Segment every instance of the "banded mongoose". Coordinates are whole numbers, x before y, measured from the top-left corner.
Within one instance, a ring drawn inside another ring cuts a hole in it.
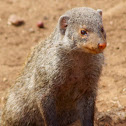
[[[104,61],[103,51],[106,46],[106,34],[103,27],[102,18],[102,12],[100,9],[96,10],[86,7],[81,7],[72,9],[63,14],[59,19],[58,23],[54,31],[50,36],[50,37],[43,42],[39,43],[34,49],[26,64],[22,74],[17,80],[15,85],[11,88],[3,111],[1,122],[1,126],[67,126],[72,123],[78,119],[80,120],[82,126],[94,126],[94,113],[95,103],[97,92],[97,85],[100,75]]]

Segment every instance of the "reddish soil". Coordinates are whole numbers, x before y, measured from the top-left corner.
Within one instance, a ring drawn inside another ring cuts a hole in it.
[[[88,0],[47,0],[49,1],[41,0],[11,0],[0,0],[0,60],[0,101],[0,107],[2,110],[5,95],[7,90],[13,85],[20,72],[23,67],[23,65],[26,60],[31,48],[39,42],[49,36],[53,30],[56,24],[59,17],[66,11],[74,7],[86,6],[91,7],[95,9],[99,9],[99,8],[103,10],[103,20],[105,29],[107,34],[107,38],[108,46],[105,51],[105,63],[102,75],[99,84],[99,88],[97,100],[96,105],[99,112],[104,112],[113,111],[119,108],[126,108],[126,0],[95,0],[96,1]],[[25,20],[25,24],[17,27],[12,25],[8,25],[8,17],[13,14],[19,16]],[[125,119],[117,122],[116,126],[126,126],[126,112],[125,114]],[[37,21],[43,21],[46,28],[42,29],[37,27]],[[125,111],[125,109],[122,110]]]

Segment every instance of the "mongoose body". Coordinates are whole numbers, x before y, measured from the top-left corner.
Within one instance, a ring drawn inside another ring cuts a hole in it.
[[[102,22],[102,11],[84,7],[75,8],[66,12],[65,14],[61,16],[56,27],[56,28],[49,38],[42,42],[37,45],[32,52],[31,56],[29,58],[22,74],[18,79],[15,85],[11,89],[8,96],[3,112],[1,119],[1,126],[66,126],[72,123],[78,119],[80,119],[82,126],[94,126],[94,112],[95,102],[97,91],[97,85],[102,68],[104,57],[102,53],[106,45],[106,37]]]

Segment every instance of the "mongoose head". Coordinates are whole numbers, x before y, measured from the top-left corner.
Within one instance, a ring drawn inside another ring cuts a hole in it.
[[[98,9],[99,10],[95,10],[90,8],[85,7],[81,7],[79,8],[75,8],[66,12],[65,14],[60,17],[58,25],[59,32],[61,35],[64,43],[72,49],[75,49],[83,51],[87,53],[91,53],[95,54],[103,52],[106,46],[106,34],[103,26],[102,19],[102,11]]]

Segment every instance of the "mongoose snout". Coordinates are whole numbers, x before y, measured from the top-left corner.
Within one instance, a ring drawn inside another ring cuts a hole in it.
[[[104,50],[105,49],[107,45],[105,41],[104,43],[100,43],[99,42],[98,47],[100,50]]]
[[[84,25],[81,26],[81,28],[79,28],[78,37],[79,39],[77,40],[79,40],[77,44],[77,47],[81,49],[83,51],[87,53],[97,54],[103,52],[103,51],[106,47],[107,46],[106,39],[106,34],[104,29],[101,23],[100,27],[96,28],[98,27],[90,27],[88,23],[87,25],[84,21]],[[95,32],[96,29],[98,29],[98,32]]]

